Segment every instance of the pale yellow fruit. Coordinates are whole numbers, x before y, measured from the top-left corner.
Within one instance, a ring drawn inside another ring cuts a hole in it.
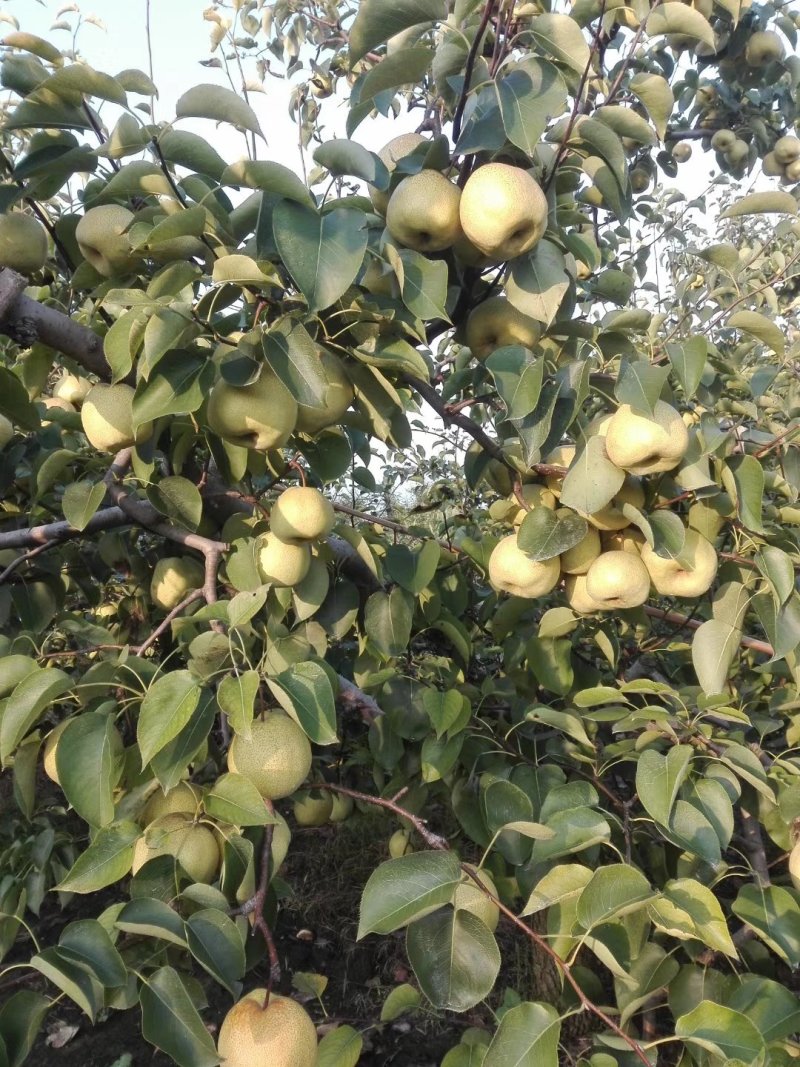
[[[391,858],[397,859],[414,851],[409,839],[409,833],[403,829],[397,829],[391,836],[388,843],[388,850]]]
[[[337,793],[332,793],[332,808],[329,817],[329,822],[334,823],[338,823],[346,821],[352,813],[354,806],[353,798],[348,795]]]
[[[286,821],[280,813],[276,812],[274,814],[277,820],[273,827],[273,831],[271,851],[271,872],[273,876],[278,872],[284,861],[289,850],[291,839],[291,831]]]
[[[425,139],[419,133],[406,133],[398,136],[389,141],[377,154],[391,174],[396,168],[398,161],[412,153],[416,148],[425,143]],[[369,195],[375,209],[380,215],[385,215],[391,195],[389,190],[380,191],[369,185]]]
[[[612,551],[603,553],[594,560],[586,575],[586,592],[590,598],[598,604],[601,610],[625,609],[639,606],[647,600],[650,590],[650,577],[647,569],[641,559],[628,552],[620,551]]]
[[[621,530],[603,531],[599,534],[603,551],[624,551],[638,556],[641,552],[642,545],[646,543],[644,535],[636,528],[630,526]]]
[[[456,889],[453,899],[453,905],[456,910],[464,910],[479,918],[493,932],[498,925],[500,913],[497,904],[479,889],[468,875],[464,874],[461,882]],[[470,867],[480,882],[492,895],[497,896],[497,889],[493,880],[488,872],[482,869]]]
[[[587,572],[591,564],[601,551],[600,535],[595,527],[589,526],[581,541],[560,556],[561,569],[564,574],[583,574]]]
[[[737,138],[734,132],[728,129],[720,129],[715,132],[711,139],[711,147],[716,151],[723,153],[729,150],[735,143]]]
[[[318,490],[312,487],[292,486],[284,491],[277,499],[270,510],[270,529],[275,536],[285,542],[296,542],[315,541],[325,537],[332,531],[335,521],[335,514],[331,502]]]
[[[496,296],[486,300],[473,309],[468,318],[465,331],[465,340],[474,357],[482,361],[498,348],[509,345],[521,345],[530,349],[534,348],[541,335],[542,328],[540,323],[520,311],[504,297]]]
[[[254,721],[251,727],[251,739],[247,740],[237,734],[232,740],[227,759],[228,770],[243,775],[251,780],[263,797],[274,800],[293,794],[305,780],[311,768],[312,756],[310,743],[304,731],[290,718],[282,712],[272,711],[262,720]]]
[[[41,269],[47,260],[48,250],[48,235],[41,223],[35,217],[19,212],[0,215],[0,266],[12,269],[24,275],[31,274]]]
[[[295,399],[273,371],[264,365],[258,380],[241,388],[232,386],[221,379],[211,388],[207,409],[208,425],[213,432],[233,444],[262,451],[283,446],[288,440],[297,423],[298,409]]]
[[[630,475],[626,475],[622,485],[609,504],[598,512],[585,516],[590,524],[597,529],[606,531],[623,529],[631,523],[621,509],[623,504],[629,504],[638,509],[642,508],[645,498],[644,488],[638,479]]]
[[[694,529],[687,529],[684,546],[681,555],[685,563],[676,559],[660,557],[648,543],[642,547],[642,559],[649,573],[655,588],[660,595],[696,598],[708,591],[715,579],[718,563],[718,557],[713,545]]]
[[[147,826],[145,834],[137,840],[133,853],[132,872],[134,876],[146,862],[159,856],[172,855],[194,882],[211,883],[217,875],[220,864],[220,851],[213,833],[209,828],[195,822],[182,813],[174,813],[163,816]]]
[[[777,140],[772,153],[778,164],[784,166],[800,158],[800,139],[792,135],[785,135]]]
[[[14,427],[10,420],[5,415],[0,415],[0,448],[2,448],[10,442],[14,436]]]
[[[195,816],[199,809],[202,797],[200,789],[187,782],[181,782],[166,793],[159,787],[152,793],[145,806],[140,820],[146,827],[161,817],[172,814],[180,814],[191,817]]]
[[[800,158],[786,165],[784,172],[784,177],[787,182],[795,182],[800,181]]]
[[[393,238],[402,245],[423,253],[441,251],[453,245],[460,235],[459,206],[461,190],[436,170],[424,170],[402,180],[390,198],[386,214],[387,227]]]
[[[773,31],[758,31],[750,36],[745,47],[745,61],[752,67],[762,67],[782,59],[784,55],[784,46],[781,37]]]
[[[779,163],[774,152],[772,151],[766,154],[762,161],[762,171],[765,176],[772,176],[779,177],[783,175],[783,165]]]
[[[124,383],[112,385],[100,383],[93,386],[86,395],[81,410],[81,420],[84,432],[91,445],[100,451],[111,452],[145,442],[152,436],[153,428],[151,423],[140,425],[134,433],[132,407],[135,389]]]
[[[53,396],[65,400],[73,405],[80,406],[92,388],[92,383],[84,377],[65,372],[59,379],[53,389]]]
[[[565,592],[567,603],[572,610],[580,614],[591,614],[602,610],[602,606],[590,596],[586,590],[586,574],[581,575],[570,575],[565,578]]]
[[[313,436],[328,427],[338,424],[354,399],[354,390],[340,359],[327,349],[321,348],[318,351],[320,365],[326,379],[325,401],[322,407],[313,407],[299,403],[297,408],[296,431]]]
[[[631,189],[636,193],[644,192],[650,186],[651,177],[649,173],[645,168],[637,167],[630,171],[630,179]]]
[[[676,162],[681,163],[688,161],[692,154],[692,147],[690,143],[685,141],[681,141],[674,145],[671,151],[671,153]]]
[[[674,469],[680,463],[688,447],[688,432],[678,411],[670,405],[662,401],[656,401],[653,417],[637,413],[627,404],[621,405],[609,423],[605,439],[608,458],[617,466],[635,475],[646,475]]]
[[[555,510],[557,502],[555,494],[545,486],[536,484],[523,484],[520,493],[528,508],[520,507],[514,495],[509,498],[510,503],[517,503],[517,508],[512,517],[512,522],[515,527],[520,526],[529,512],[536,507],[545,507],[551,510]]]
[[[293,813],[295,820],[299,826],[310,827],[318,827],[328,822],[332,813],[333,803],[331,795],[328,791],[318,792],[308,792],[304,791],[293,801]]]
[[[185,557],[168,557],[158,560],[154,568],[150,588],[151,597],[155,605],[164,611],[169,612],[179,605],[191,591],[201,588],[205,580],[204,567],[198,560]]]
[[[307,543],[293,544],[285,543],[271,532],[258,538],[257,549],[257,562],[260,573],[264,581],[280,587],[293,587],[303,580],[309,571],[311,563],[311,552]]]
[[[44,772],[55,784],[60,785],[60,782],[56,766],[56,756],[59,739],[69,723],[72,719],[66,719],[57,724],[48,735],[45,741],[43,752],[43,768]]]
[[[39,397],[37,403],[42,405],[46,409],[56,409],[72,413],[76,413],[76,409],[73,404],[66,400],[58,397]],[[42,424],[47,425],[52,421],[43,415],[42,418]]]
[[[737,138],[732,147],[725,152],[725,157],[729,164],[734,168],[741,166],[749,158],[749,145],[744,141]]]
[[[217,1046],[225,1067],[255,1067],[261,1063],[265,1067],[317,1067],[317,1036],[313,1022],[305,1010],[294,1000],[271,993],[267,1010],[263,1010],[267,991],[262,988],[253,990],[232,1007],[225,1017],[220,1028]]]
[[[800,840],[794,844],[790,853],[788,865],[789,874],[793,885],[796,890],[800,890]]]
[[[519,549],[516,534],[509,534],[498,543],[490,556],[488,568],[489,580],[493,588],[498,591],[504,591],[523,598],[537,598],[545,595],[554,589],[560,577],[560,569],[558,557],[543,561],[534,561]]]
[[[541,462],[550,465],[568,469],[575,458],[577,448],[572,444],[558,446],[545,456]],[[556,475],[548,475],[545,480],[547,488],[558,498],[560,497],[564,476]]]
[[[499,263],[519,256],[532,249],[543,236],[547,227],[548,215],[547,199],[538,184],[529,172],[521,168],[501,163],[490,163],[476,169],[466,182],[461,199],[460,212],[462,229],[469,241],[482,253]]]
[[[135,219],[133,212],[120,205],[109,204],[90,208],[80,220],[75,231],[75,236],[82,255],[98,273],[106,277],[112,277],[130,270],[136,261],[131,248],[130,240],[126,232]]]

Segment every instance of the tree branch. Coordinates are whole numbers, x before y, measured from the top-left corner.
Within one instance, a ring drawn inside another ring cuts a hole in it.
[[[660,609],[646,604],[644,610],[648,616],[697,631],[703,623],[703,620],[692,619],[679,613]],[[770,657],[774,655],[774,649],[768,642],[742,635],[739,642],[742,647],[749,648],[762,653]]]
[[[338,701],[347,709],[357,711],[366,722],[370,723],[383,715],[383,711],[374,699],[365,693],[351,681],[342,675],[338,675],[339,687]]]

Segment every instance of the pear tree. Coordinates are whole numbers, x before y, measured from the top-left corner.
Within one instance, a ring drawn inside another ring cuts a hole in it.
[[[800,180],[798,11],[792,3],[681,0],[361,0],[353,4],[215,2],[193,13],[211,32],[206,74],[165,109],[154,73],[87,62],[77,5],[64,6],[48,39],[3,13],[0,220],[0,763],[4,819],[0,832],[0,1064],[23,1065],[65,1001],[97,1028],[116,1012],[137,1012],[143,1038],[182,1067],[355,1065],[399,1015],[436,1021],[441,1066],[787,1065],[800,1055],[800,758],[800,386]],[[347,842],[360,865],[358,914],[330,914],[330,927],[372,942],[401,937],[405,962],[377,1008],[325,1009],[327,975],[290,973],[280,950],[287,895],[312,889],[292,864],[310,840],[321,899]],[[264,135],[282,77],[303,166]]]

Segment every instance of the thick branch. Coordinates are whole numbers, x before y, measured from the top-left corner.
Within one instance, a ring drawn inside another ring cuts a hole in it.
[[[0,534],[0,549],[27,548],[59,542],[91,535],[95,533],[131,524],[131,519],[118,507],[110,507],[96,513],[83,530],[79,530],[65,520],[54,522],[33,527],[7,531]],[[158,514],[153,508],[154,518]]]
[[[501,447],[472,419],[450,408],[433,386],[415,377],[405,375],[404,379],[440,416],[446,425],[455,424],[464,430],[492,457],[505,465],[509,466]]]

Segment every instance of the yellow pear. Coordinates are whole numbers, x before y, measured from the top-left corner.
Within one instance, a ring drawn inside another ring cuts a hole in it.
[[[44,772],[55,784],[60,785],[59,777],[57,772],[56,761],[57,748],[61,735],[72,720],[66,718],[56,725],[47,736],[44,746],[43,753],[43,768]]]
[[[180,814],[193,818],[197,813],[201,804],[202,794],[200,789],[188,782],[182,781],[166,793],[159,785],[150,796],[142,812],[141,821],[146,827],[165,815]]]
[[[294,397],[271,369],[265,365],[256,381],[244,387],[234,387],[220,378],[211,389],[207,409],[208,425],[213,432],[233,444],[262,451],[284,446],[296,425],[298,410]]]
[[[509,502],[517,505],[511,520],[516,528],[521,525],[529,511],[536,507],[545,507],[551,510],[555,510],[557,502],[555,494],[545,486],[533,483],[521,485],[521,495],[527,506],[527,509],[519,505],[515,496],[509,497]]]
[[[84,377],[65,372],[59,379],[53,389],[53,396],[65,400],[79,408],[92,388],[92,383]]]
[[[279,587],[292,587],[301,582],[308,572],[311,564],[311,552],[307,543],[291,544],[283,541],[271,532],[258,538],[257,549],[257,561],[262,580]]]
[[[338,424],[354,399],[354,390],[340,359],[327,349],[319,348],[318,353],[320,364],[327,382],[324,405],[320,407],[313,407],[299,403],[297,408],[296,431],[313,436],[328,427]]]
[[[285,542],[293,543],[319,540],[327,536],[333,528],[335,521],[335,514],[331,502],[318,490],[312,487],[292,486],[284,491],[273,504],[270,513],[270,530],[276,537]]]
[[[236,1003],[226,1015],[220,1028],[218,1040],[218,1051],[225,1067],[255,1067],[260,1064],[266,1067],[317,1067],[317,1030],[308,1014],[295,1000],[272,993],[265,1011],[266,990],[262,988],[253,990]]]
[[[768,153],[763,157],[762,164],[762,171],[765,176],[770,176],[781,177],[784,172],[784,165],[778,162],[774,151]]]
[[[39,397],[37,403],[42,405],[47,410],[56,409],[72,413],[76,413],[76,409],[73,404],[66,400],[58,397]],[[48,425],[52,421],[43,415],[41,420],[43,425]]]
[[[696,598],[708,591],[715,579],[718,563],[718,557],[713,545],[695,530],[690,528],[686,532],[684,547],[681,554],[685,564],[676,559],[662,557],[648,544],[643,545],[641,558],[648,571],[654,587],[660,595]]]
[[[263,797],[274,800],[293,794],[305,780],[311,768],[312,752],[308,737],[295,721],[282,712],[272,710],[261,720],[253,721],[251,728],[251,739],[247,740],[237,734],[232,740],[228,754],[227,765],[229,771],[243,775],[251,780]]]
[[[796,841],[791,851],[789,857],[788,868],[791,880],[793,885],[796,890],[800,890],[800,841]]]
[[[92,386],[85,398],[81,410],[81,419],[84,432],[91,445],[100,451],[113,452],[146,441],[152,436],[153,428],[151,423],[140,425],[134,433],[132,407],[135,389],[124,383],[109,385],[100,383]]]
[[[772,154],[779,165],[785,166],[800,158],[800,139],[792,135],[785,135],[777,140],[774,146]]]
[[[562,573],[567,574],[583,574],[587,572],[592,562],[600,555],[601,549],[600,535],[595,527],[589,526],[583,538],[572,548],[561,554],[560,560]],[[567,509],[563,509],[563,513],[567,513]]]
[[[150,588],[152,601],[159,608],[166,612],[171,611],[183,601],[191,591],[201,588],[205,580],[204,566],[198,560],[186,557],[168,557],[158,560],[154,568]]]
[[[690,143],[686,141],[681,141],[674,145],[671,150],[672,157],[679,163],[687,162],[692,155],[692,147]]]
[[[773,31],[757,31],[750,36],[745,46],[745,61],[750,66],[760,68],[784,58],[784,46],[781,37]]]
[[[542,327],[540,323],[520,311],[504,297],[498,296],[487,299],[473,309],[468,318],[465,331],[465,340],[474,357],[482,361],[498,348],[508,345],[522,345],[530,349],[534,348],[541,335]]]
[[[716,151],[723,153],[727,151],[734,145],[737,138],[734,132],[728,129],[720,129],[715,132],[711,138],[711,147]]]
[[[644,535],[636,528],[629,526],[620,530],[601,531],[600,536],[603,551],[622,551],[631,553],[640,556],[642,547],[646,542]]]
[[[461,233],[459,214],[460,189],[437,171],[427,169],[402,180],[389,200],[386,216],[387,228],[394,239],[402,245],[423,253],[441,251],[453,245]]]
[[[545,464],[568,469],[573,461],[577,451],[575,445],[571,444],[557,446],[541,460]],[[548,475],[545,480],[547,488],[558,498],[560,498],[564,475]]]
[[[534,247],[542,237],[547,227],[548,211],[547,199],[532,175],[521,168],[501,163],[490,163],[476,169],[467,181],[461,198],[460,213],[462,229],[469,241],[482,253],[498,263],[520,256]]]
[[[602,606],[590,596],[586,590],[586,574],[568,575],[565,579],[565,592],[567,603],[572,610],[580,614],[591,614],[603,609]]]
[[[335,823],[345,822],[353,812],[354,804],[353,798],[348,795],[339,793],[332,793],[332,807],[328,822]]]
[[[397,829],[391,836],[388,843],[388,850],[391,858],[396,859],[413,852],[414,850],[410,843],[409,832],[404,829]]]
[[[472,879],[465,873],[455,891],[453,899],[454,909],[467,911],[483,921],[492,933],[498,925],[500,912],[497,904],[479,889]],[[483,886],[496,897],[497,889],[493,880],[488,872],[468,865]]]
[[[0,266],[9,268],[25,275],[31,274],[41,269],[47,260],[48,250],[48,234],[40,222],[31,215],[19,212],[0,215]]]
[[[598,604],[601,610],[626,609],[639,606],[647,600],[650,590],[650,577],[647,569],[641,559],[628,552],[620,551],[603,552],[594,560],[586,574],[586,592],[590,598]]]
[[[643,505],[645,498],[644,489],[639,479],[627,474],[622,485],[609,504],[599,511],[585,516],[588,522],[597,529],[606,531],[623,529],[630,525],[630,521],[621,510],[621,506],[627,503],[640,510]]]
[[[144,864],[153,858],[164,855],[172,855],[194,882],[211,883],[218,873],[221,858],[218,844],[211,830],[181,813],[173,813],[163,816],[147,826],[145,833],[137,841],[133,852],[132,872],[134,876]]]
[[[293,815],[298,825],[306,827],[318,827],[329,821],[333,810],[333,799],[329,791],[303,791],[297,795],[293,803]]]
[[[404,133],[390,140],[377,154],[391,174],[396,169],[397,163],[425,142],[425,138],[417,133]],[[369,195],[376,212],[385,216],[391,194],[389,190],[380,191],[369,185]]]
[[[688,447],[688,432],[678,411],[670,405],[662,401],[656,401],[653,417],[637,413],[627,404],[621,405],[610,420],[605,437],[607,456],[616,466],[636,475],[646,475],[674,469],[680,463]]]
[[[560,576],[560,567],[558,557],[543,561],[534,561],[519,549],[517,541],[517,534],[510,534],[498,542],[490,557],[488,568],[489,580],[493,588],[498,591],[504,591],[523,598],[536,598],[544,596],[555,588]]]
[[[112,277],[130,270],[136,262],[127,232],[136,217],[129,209],[120,205],[111,204],[90,208],[79,221],[75,231],[75,236],[82,255],[98,273],[106,277]]]

